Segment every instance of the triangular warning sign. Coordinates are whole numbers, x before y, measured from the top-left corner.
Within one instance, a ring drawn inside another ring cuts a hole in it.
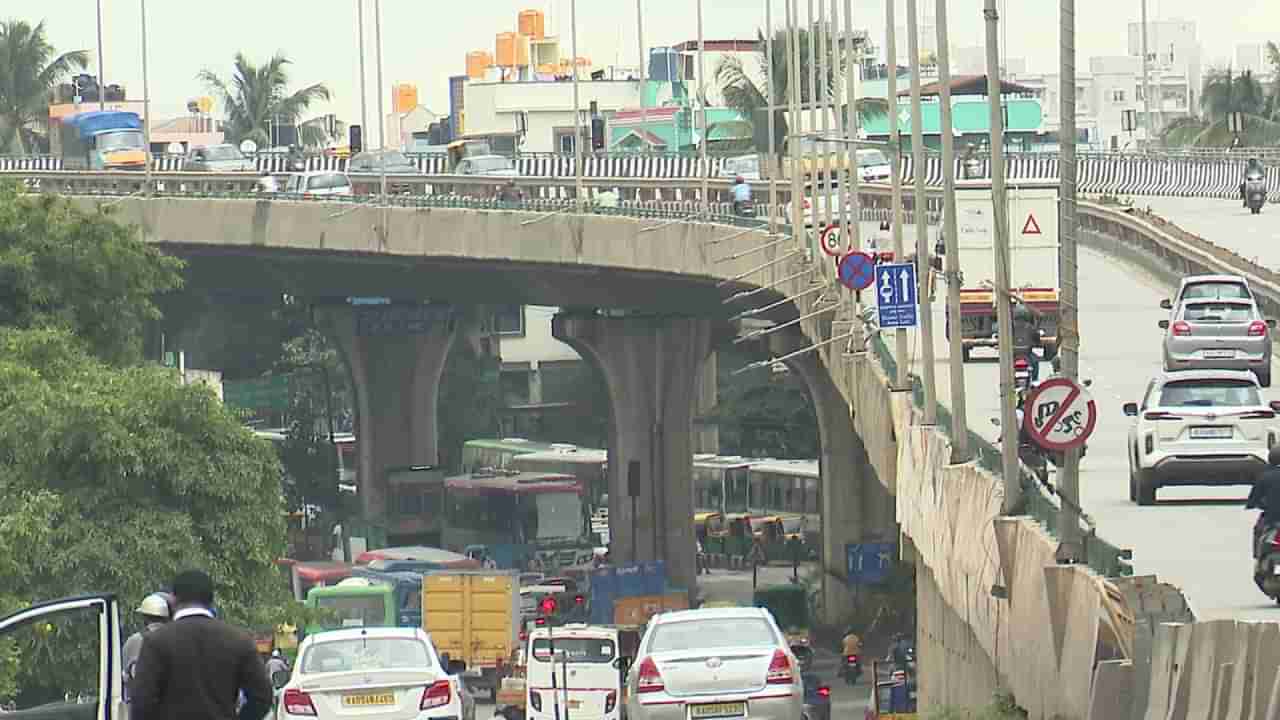
[[[1029,213],[1027,220],[1022,231],[1022,234],[1027,235],[1038,235],[1042,234],[1041,230],[1033,214]]]

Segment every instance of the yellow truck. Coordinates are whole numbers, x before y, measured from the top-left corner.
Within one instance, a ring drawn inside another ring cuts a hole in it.
[[[465,673],[469,687],[488,689],[491,699],[495,699],[503,677],[509,672],[508,660],[519,645],[520,615],[518,574],[513,571],[483,570],[446,570],[426,573],[423,577],[422,594],[422,628],[429,633],[439,653],[452,659],[465,661],[467,668]]]

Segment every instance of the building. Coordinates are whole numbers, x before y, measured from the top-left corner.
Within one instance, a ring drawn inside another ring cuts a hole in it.
[[[1202,49],[1197,37],[1196,22],[1179,19],[1147,22],[1148,81],[1152,88],[1153,127],[1161,128],[1174,118],[1189,115],[1198,115],[1200,93],[1203,86],[1203,70]],[[1128,56],[1142,58],[1142,22],[1130,22],[1128,26]],[[1142,73],[1139,66],[1136,90],[1142,100],[1141,80]]]
[[[953,76],[950,86],[952,105],[952,122],[958,148],[983,146],[990,138],[990,114],[987,96],[987,79],[985,75]],[[1001,89],[1002,103],[1006,109],[1006,147],[1010,150],[1030,151],[1039,149],[1045,139],[1040,93],[1036,88],[1004,80]],[[941,148],[940,123],[940,84],[935,82],[921,88],[922,135],[926,147],[937,150]],[[911,141],[911,93],[909,89],[899,92],[894,115],[904,142],[909,145]],[[861,129],[870,140],[886,140],[890,132],[889,117],[880,116],[869,119]]]
[[[502,434],[506,436],[539,437],[552,428],[547,422],[558,416],[578,411],[575,405],[582,397],[583,372],[589,370],[577,352],[552,336],[552,319],[559,307],[514,305],[502,307],[496,314],[494,331],[499,337],[501,364],[500,380],[504,407]],[[550,440],[565,441],[564,437],[551,437]]]

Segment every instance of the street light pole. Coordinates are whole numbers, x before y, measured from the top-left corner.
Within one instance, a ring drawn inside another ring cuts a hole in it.
[[[380,189],[381,203],[385,204],[387,199],[386,154],[386,117],[384,113],[383,58],[383,51],[381,33],[381,17],[380,0],[375,0],[374,9],[375,41],[376,45],[377,109],[379,120],[379,149],[384,152],[379,154],[380,177]]]
[[[800,55],[799,11],[798,7],[800,0],[787,0],[788,32],[790,46],[788,50],[788,136],[787,143],[790,167],[792,222],[792,235],[802,234],[805,251],[812,257],[813,249],[809,231],[804,226],[803,193],[801,179],[800,146],[799,136],[802,132],[803,122],[801,84],[799,77]]]
[[[642,0],[636,0],[638,50],[639,66],[639,80],[641,123],[642,131],[648,132],[647,123],[647,105],[646,101],[647,87],[647,58],[645,49]],[[637,190],[637,200],[639,191]]]
[[[902,161],[900,125],[897,101],[897,54],[895,17],[897,0],[886,0],[886,66],[888,70],[887,101],[887,116],[892,157],[891,170],[891,230],[895,261],[901,262],[905,256],[902,222]],[[909,376],[907,333],[905,329],[900,328],[895,331],[894,357],[898,358],[897,375],[893,384],[897,390],[910,389]]]
[[[766,165],[769,178],[769,199],[768,224],[770,236],[777,232],[777,174],[779,166],[775,142],[775,123],[774,66],[773,39],[775,33],[772,20],[772,10],[773,0],[765,0],[766,50],[766,98],[768,110],[767,126],[768,130],[768,155]]]
[[[148,194],[152,193],[152,167],[151,138],[150,105],[148,65],[148,50],[146,21],[147,17],[146,6],[146,0],[140,0],[142,65],[143,75],[144,109],[143,124],[145,152],[145,187]],[[103,90],[100,84],[99,90],[100,96]]]
[[[105,95],[104,91],[105,85],[104,55],[103,44],[102,11],[102,0],[97,0],[97,33],[98,75],[98,86],[100,110],[105,111]]]
[[[916,231],[916,260],[918,287],[919,316],[921,331],[923,402],[923,425],[935,425],[937,414],[936,387],[931,303],[929,299],[930,278],[932,270],[929,258],[930,251],[927,220],[926,173],[922,121],[919,38],[917,0],[907,0],[908,44],[912,71],[911,86],[912,147],[913,154],[914,208]],[[897,362],[905,365],[908,358],[900,357]]]
[[[990,144],[994,237],[995,302],[997,310],[1002,444],[1002,474],[1005,490],[1003,510],[1008,513],[1019,504],[1021,491],[1018,437],[1013,380],[1012,313],[1010,291],[1009,234],[1003,143],[1003,115],[1001,103],[1002,81],[999,68],[999,15],[995,0],[984,0],[984,16],[986,24],[986,42],[990,135]]]
[[[1150,76],[1148,38],[1147,0],[1141,0],[1141,33],[1142,55],[1144,124],[1146,131],[1146,137],[1147,147],[1150,148],[1152,143],[1155,129],[1151,112]],[[1065,84],[1065,78],[1061,78],[1061,82]],[[1060,137],[1061,135],[1061,123],[1060,125]]]
[[[950,381],[952,461],[956,463],[966,462],[970,459],[967,423],[967,405],[960,309],[960,273],[958,251],[958,229],[955,187],[955,153],[951,101],[948,33],[947,0],[936,0],[937,61],[939,76],[940,96],[939,100],[944,188],[944,222],[942,230],[945,246],[945,278],[947,289],[946,307]]]
[[[360,79],[361,125],[362,133],[368,133],[367,120],[367,99],[365,53],[364,10],[363,0],[357,0],[358,26],[359,66]]]
[[[1075,89],[1076,81],[1075,58],[1075,0],[1059,0],[1061,19],[1060,63],[1061,87],[1061,132],[1069,141],[1060,147],[1060,243],[1059,252],[1061,312],[1058,327],[1058,340],[1062,374],[1072,380],[1077,380],[1079,363],[1078,280],[1078,261],[1076,211],[1076,118]],[[1067,560],[1078,561],[1082,554],[1079,509],[1079,449],[1072,449],[1065,453],[1064,465],[1059,469],[1058,483],[1061,499],[1060,536]]]
[[[700,138],[701,214],[704,221],[709,218],[709,169],[707,159],[707,147],[709,139],[709,132],[707,110],[705,76],[705,46],[703,31],[703,0],[697,0],[698,66],[698,98],[702,128]]]
[[[580,105],[579,70],[579,61],[577,41],[576,6],[576,0],[571,0],[571,31],[573,99],[574,128],[575,180],[575,204],[576,212],[582,213],[584,208],[582,133],[582,123]]]

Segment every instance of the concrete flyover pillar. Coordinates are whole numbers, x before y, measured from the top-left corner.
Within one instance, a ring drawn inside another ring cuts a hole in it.
[[[711,348],[711,321],[697,318],[638,316],[612,317],[582,313],[560,313],[553,320],[553,336],[571,346],[603,373],[610,399],[610,413],[608,457],[611,553],[616,563],[665,559],[671,584],[688,589],[695,598],[696,576],[692,486],[693,418],[699,374]]]
[[[837,386],[821,349],[786,360],[787,366],[803,380],[814,407],[819,429],[820,449],[822,544],[820,556],[821,576],[821,621],[827,624],[840,624],[849,620],[855,607],[855,596],[847,573],[846,546],[851,543],[890,542],[896,539],[895,501],[875,476],[864,445],[854,429],[851,408]],[[798,332],[780,332],[769,336],[769,351],[777,358],[814,344],[808,337]]]
[[[447,305],[407,305],[329,306],[317,308],[316,316],[322,328],[336,345],[350,375],[354,395],[359,493],[365,519],[386,523],[388,495],[387,469],[415,465],[432,465],[438,463],[437,406],[439,383],[459,323],[455,310]]]

